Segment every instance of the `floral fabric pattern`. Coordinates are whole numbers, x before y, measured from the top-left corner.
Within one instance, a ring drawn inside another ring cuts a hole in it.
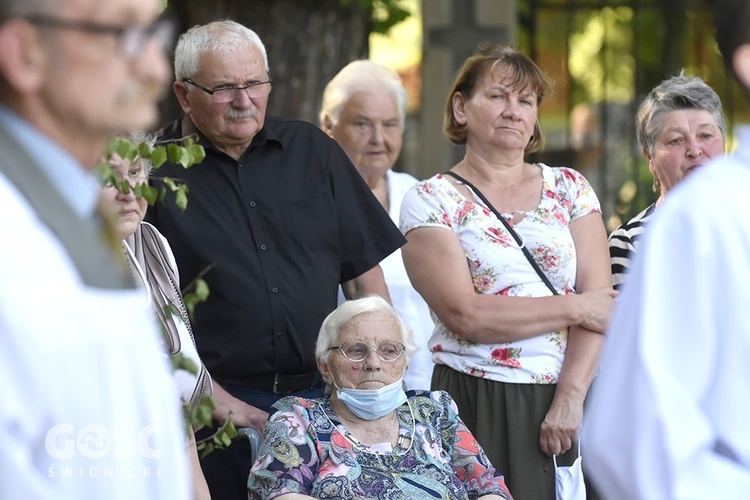
[[[446,392],[407,391],[408,401],[397,410],[401,436],[411,439],[411,444],[392,448],[390,442],[366,447],[355,440],[336,417],[328,398],[308,400],[293,396],[284,397],[273,405],[277,410],[269,420],[256,462],[250,472],[248,486],[251,499],[269,499],[287,493],[305,494],[316,498],[399,499],[429,498],[474,499],[487,494],[496,494],[511,500],[502,475],[494,469],[474,437],[459,418],[455,404]]]
[[[551,296],[550,291],[536,273],[513,238],[490,210],[476,197],[476,201],[465,198],[444,175],[439,174],[412,187],[403,200],[400,227],[404,235],[419,227],[440,227],[454,232],[461,242],[471,272],[475,293],[528,297]],[[553,168],[543,164],[537,164],[542,171],[543,185],[540,204],[533,210],[502,215],[509,221],[523,217],[513,226],[540,267],[560,294],[574,294],[577,265],[575,248],[569,226],[572,221],[592,213],[600,213],[599,201],[587,180],[577,171],[564,167]],[[437,362],[469,375],[509,383],[557,384],[567,344],[567,329],[516,342],[500,344],[482,344],[465,340],[449,331],[439,319],[429,345]]]

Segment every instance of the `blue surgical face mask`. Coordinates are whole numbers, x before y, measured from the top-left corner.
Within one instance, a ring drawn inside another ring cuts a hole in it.
[[[376,389],[369,390],[346,388],[337,388],[337,398],[347,406],[352,413],[361,418],[367,420],[373,420],[384,416],[390,413],[407,401],[406,395],[403,389],[403,377],[392,384]]]

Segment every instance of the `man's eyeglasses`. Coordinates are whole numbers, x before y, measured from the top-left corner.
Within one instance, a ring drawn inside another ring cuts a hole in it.
[[[139,25],[120,25],[104,24],[82,20],[74,20],[39,14],[33,14],[25,17],[26,21],[37,26],[56,29],[74,30],[96,34],[115,36],[119,56],[127,60],[133,59],[140,54],[153,38],[164,51],[169,47],[173,39],[174,27],[172,21],[168,19],[158,19],[150,25],[143,26]]]
[[[339,349],[342,354],[348,359],[353,362],[360,362],[365,360],[368,356],[371,350],[370,346],[363,342],[347,342],[338,346],[329,347],[329,350]],[[393,362],[399,359],[405,351],[405,346],[398,342],[389,342],[380,343],[374,350],[380,360],[387,362]]]
[[[251,83],[245,86],[239,87],[229,87],[213,89],[209,89],[198,84],[186,77],[183,81],[194,86],[210,95],[214,103],[224,103],[233,102],[239,95],[239,91],[245,91],[249,98],[258,98],[266,96],[270,93],[272,86],[272,82],[270,79],[266,81]]]

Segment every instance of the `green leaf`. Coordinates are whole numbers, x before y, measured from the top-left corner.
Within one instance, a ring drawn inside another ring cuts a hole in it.
[[[202,162],[205,158],[206,154],[205,153],[205,149],[200,144],[194,144],[186,148],[188,150],[192,158],[192,162],[189,166]]]
[[[168,157],[171,162],[179,164],[186,168],[191,164],[190,156],[186,148],[176,145],[178,144],[170,143],[167,147]]]
[[[179,185],[175,191],[175,204],[184,212],[186,209],[188,201],[187,196],[187,186],[183,185]]]
[[[192,290],[188,293],[183,293],[183,299],[187,309],[190,318],[192,319],[194,314],[194,309],[196,305],[207,300],[210,293],[207,283],[202,278],[198,278],[193,281]]]
[[[204,443],[206,442],[199,444],[197,447],[198,450],[203,450],[203,451],[199,457],[204,458],[213,451],[214,451],[214,447],[213,443]]]
[[[372,31],[376,33],[381,33],[386,34],[392,27],[408,18],[412,13],[398,5],[399,0],[379,0],[378,4],[373,10],[373,22]]]
[[[152,154],[152,148],[146,143],[140,143],[137,147],[137,153],[141,158],[150,159]]]
[[[153,164],[155,169],[157,169],[163,165],[167,160],[167,149],[163,146],[158,146],[153,149],[150,158]]]
[[[149,205],[153,205],[156,201],[159,193],[157,188],[144,183],[135,186],[134,191],[135,195],[142,198],[146,199]]]
[[[194,375],[198,375],[199,369],[195,362],[180,353],[178,353],[170,356],[173,366],[174,370],[184,370]]]
[[[138,153],[138,149],[135,144],[131,141],[127,139],[121,138],[115,138],[112,146],[111,153],[115,153],[124,159],[133,160]]]
[[[206,282],[202,279],[198,279],[195,283],[195,289],[194,293],[200,301],[204,301],[208,299],[209,293],[209,288]]]

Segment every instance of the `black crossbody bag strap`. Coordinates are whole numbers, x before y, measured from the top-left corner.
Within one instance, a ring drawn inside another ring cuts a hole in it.
[[[507,231],[514,239],[537,274],[554,295],[560,295],[541,269],[525,245],[521,238],[508,222],[494,207],[482,193],[472,184],[457,174],[448,171],[443,174],[448,175],[461,182],[473,190],[473,191],[485,204],[503,224]]]

